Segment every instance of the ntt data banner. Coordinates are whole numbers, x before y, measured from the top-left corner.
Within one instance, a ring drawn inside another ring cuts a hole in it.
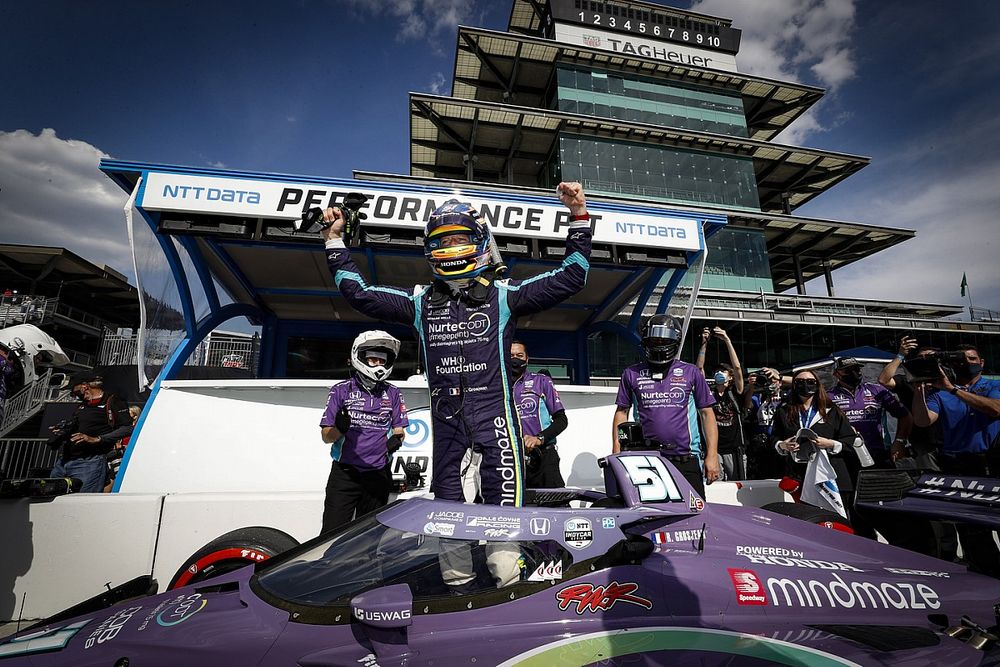
[[[349,191],[361,192],[369,197],[363,209],[368,216],[367,224],[408,228],[423,228],[431,212],[448,199],[457,198],[471,203],[499,236],[515,236],[527,238],[563,239],[570,223],[568,210],[552,195],[551,204],[541,203],[537,198],[508,200],[454,190],[447,193],[380,188],[379,184],[359,181],[344,185],[291,183],[259,180],[150,172],[147,177],[140,205],[145,209],[155,211],[174,211],[276,219],[298,219],[305,208],[326,207],[341,200]],[[611,210],[594,205],[590,210],[595,242],[695,251],[700,249],[700,221],[707,217],[665,210],[663,216]]]
[[[555,36],[557,41],[565,44],[609,51],[626,56],[641,57],[677,64],[708,68],[733,72],[737,71],[736,59],[733,55],[690,47],[653,39],[647,39],[632,35],[604,31],[585,26],[555,23]]]

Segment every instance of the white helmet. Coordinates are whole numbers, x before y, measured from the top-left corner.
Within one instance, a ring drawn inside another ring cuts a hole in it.
[[[350,358],[351,364],[363,386],[370,389],[378,383],[387,379],[391,373],[393,364],[399,352],[400,341],[382,330],[374,330],[361,333],[355,340],[352,346]],[[385,356],[385,366],[370,366],[366,360],[366,354],[370,351],[375,351]]]

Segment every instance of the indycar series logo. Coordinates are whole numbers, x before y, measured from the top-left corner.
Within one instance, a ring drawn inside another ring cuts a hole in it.
[[[566,520],[564,524],[564,539],[567,545],[575,549],[583,549],[589,546],[593,540],[593,531],[591,523],[589,519],[576,517]]]
[[[566,587],[556,593],[559,609],[564,611],[574,605],[577,614],[582,616],[585,611],[593,613],[599,611],[606,611],[610,609],[618,602],[636,605],[650,610],[654,604],[648,599],[634,594],[639,588],[638,584],[631,582],[622,583],[612,582],[606,586],[596,586],[589,583],[577,584]]]

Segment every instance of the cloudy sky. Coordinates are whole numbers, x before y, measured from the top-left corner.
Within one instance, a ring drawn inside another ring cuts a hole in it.
[[[354,169],[406,173],[408,169],[407,91],[449,93],[458,23],[505,30],[511,5],[489,0],[342,0],[166,2],[50,0],[0,4],[0,241],[65,246],[93,261],[132,273],[121,211],[125,198],[96,168],[100,156],[163,163],[345,177]],[[838,295],[960,305],[959,282],[966,271],[976,305],[1000,310],[1000,268],[996,217],[1000,211],[1000,1],[964,0],[947,5],[929,0],[673,0],[671,4],[731,18],[744,33],[738,61],[743,71],[821,86],[829,91],[818,107],[779,138],[781,142],[870,156],[873,164],[797,212],[804,215],[917,229],[918,236],[895,249],[835,273]],[[812,282],[809,293],[825,293],[820,281]]]

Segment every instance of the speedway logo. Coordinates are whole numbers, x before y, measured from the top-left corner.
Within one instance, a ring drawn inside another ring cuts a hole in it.
[[[572,585],[562,589],[556,593],[559,609],[563,611],[576,604],[575,612],[580,616],[586,611],[593,612],[609,610],[619,601],[649,609],[653,606],[651,601],[643,597],[634,594],[639,588],[638,584],[631,582],[620,584],[616,582],[612,582],[606,586],[595,586],[589,583]]]
[[[924,584],[912,584],[904,582],[850,581],[833,572],[830,579],[811,579],[768,577],[764,580],[753,571],[733,568],[728,568],[736,592],[738,605],[769,605],[769,599],[772,606],[859,609],[932,610],[940,608],[939,596],[933,588]]]
[[[768,605],[768,600],[764,587],[756,573],[748,570],[744,570],[728,568],[728,572],[730,576],[736,592],[738,605]]]

